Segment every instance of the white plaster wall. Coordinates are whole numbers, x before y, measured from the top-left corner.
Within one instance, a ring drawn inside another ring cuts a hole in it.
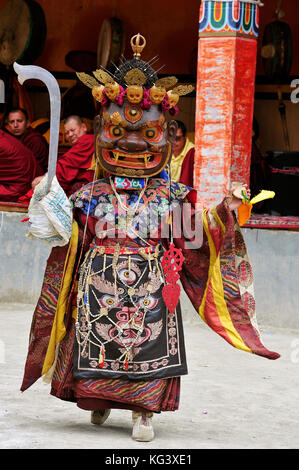
[[[50,251],[49,246],[37,240],[26,238],[27,228],[27,224],[20,221],[28,216],[22,213],[18,213],[0,212],[0,302],[31,303],[35,303],[39,295],[43,277],[43,274]]]

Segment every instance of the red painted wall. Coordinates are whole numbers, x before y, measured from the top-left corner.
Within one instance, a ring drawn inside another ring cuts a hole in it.
[[[197,47],[199,1],[188,0],[184,4],[179,0],[152,0],[148,1],[124,0],[61,0],[38,0],[45,13],[47,25],[47,39],[44,51],[35,64],[56,71],[72,71],[65,63],[65,55],[71,50],[82,50],[97,51],[98,38],[103,19],[115,16],[122,20],[126,29],[126,46],[125,57],[130,58],[132,53],[129,45],[130,37],[139,32],[147,39],[147,45],[143,55],[144,60],[149,60],[158,53],[161,60],[155,64],[155,69],[165,64],[163,73],[179,73],[190,74],[189,65],[192,50]],[[0,8],[6,1],[0,0]]]
[[[104,19],[115,15],[124,22],[126,30],[126,49],[125,54],[128,59],[131,55],[131,50],[129,44],[130,37],[139,32],[147,38],[147,45],[143,56],[146,61],[158,54],[160,58],[160,62],[155,64],[155,69],[165,64],[162,73],[188,74],[197,69],[190,65],[194,56],[194,51],[197,47],[198,29],[198,21],[200,0],[65,0],[61,1],[53,0],[38,0],[44,11],[47,23],[47,40],[43,53],[35,64],[54,71],[72,71],[65,63],[65,55],[71,50],[87,50],[96,52],[97,48],[99,32]],[[294,43],[294,55],[292,71],[292,75],[299,75],[299,10],[299,0],[283,0],[282,8],[286,13],[284,20],[291,26]],[[262,35],[265,25],[274,19],[274,12],[277,0],[263,0],[264,6],[260,8],[260,37],[258,43],[257,74],[263,74],[263,67],[260,52]],[[0,9],[5,4],[7,0],[0,0]]]

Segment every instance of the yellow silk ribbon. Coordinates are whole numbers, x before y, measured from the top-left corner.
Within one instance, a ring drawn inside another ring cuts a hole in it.
[[[216,253],[216,248],[209,230],[206,211],[203,214],[203,226],[208,240],[210,251],[209,272],[205,292],[198,312],[204,322],[209,324],[212,329],[229,342],[236,348],[247,352],[252,353],[251,349],[247,346],[238,332],[235,328],[226,303],[225,298],[220,265],[220,252]],[[214,314],[210,316],[209,323],[207,320],[205,315],[213,307],[207,299],[208,289],[215,305],[215,310]],[[221,230],[225,230],[222,221],[220,225]],[[217,221],[219,224],[220,219],[217,214]],[[214,217],[217,211],[213,211]]]
[[[71,285],[78,244],[78,225],[76,221],[73,221],[72,233],[66,258],[64,268],[61,284],[61,287],[58,299],[56,311],[46,355],[43,366],[42,375],[52,372],[53,366],[57,358],[58,348],[59,344],[64,337],[66,332],[64,321],[64,318]],[[43,380],[48,381],[46,376]]]

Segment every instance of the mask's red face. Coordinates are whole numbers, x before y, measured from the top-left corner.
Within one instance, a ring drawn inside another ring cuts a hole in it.
[[[102,168],[113,175],[133,177],[149,177],[157,174],[162,171],[170,159],[172,142],[176,131],[176,123],[173,121],[167,124],[164,114],[160,110],[159,105],[153,105],[147,110],[142,109],[138,104],[132,104],[126,101],[121,108],[113,102],[103,110],[103,114],[96,119],[95,133],[96,135],[96,153]]]

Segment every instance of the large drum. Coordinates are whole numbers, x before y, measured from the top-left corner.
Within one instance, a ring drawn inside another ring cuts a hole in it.
[[[7,66],[11,65],[15,61],[24,65],[34,63],[41,53],[43,49],[46,37],[46,23],[44,14],[40,5],[36,2],[32,0],[8,0],[0,12],[0,62]]]
[[[263,46],[261,51],[265,73],[266,76],[276,82],[282,81],[288,77],[290,73],[292,64],[292,37],[291,30],[288,24],[282,21],[278,20],[268,24],[265,28],[263,36]]]
[[[102,24],[98,39],[97,58],[97,65],[108,69],[111,62],[118,64],[119,58],[123,54],[125,46],[125,39],[123,23],[117,18],[111,18],[109,19],[105,19]]]

